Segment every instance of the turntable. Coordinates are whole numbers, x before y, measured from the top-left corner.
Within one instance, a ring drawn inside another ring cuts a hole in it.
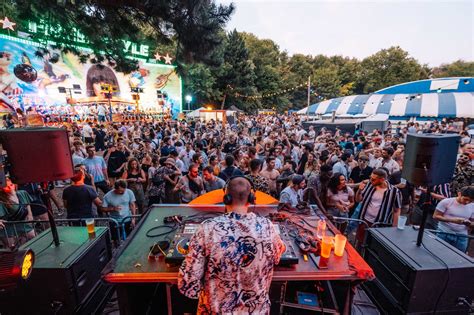
[[[180,229],[179,229],[170,245],[170,247],[165,257],[165,262],[169,264],[181,264],[185,257],[189,251],[189,242],[191,238],[197,230],[200,224],[186,224]],[[297,264],[299,259],[292,244],[293,243],[284,226],[278,224],[274,224],[276,229],[280,236],[286,247],[286,251],[282,255],[280,259],[279,266],[285,266]]]

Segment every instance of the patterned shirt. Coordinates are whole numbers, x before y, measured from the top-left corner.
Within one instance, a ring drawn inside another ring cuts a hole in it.
[[[400,209],[402,205],[402,198],[400,190],[394,186],[386,182],[387,188],[382,197],[379,211],[376,215],[373,222],[382,222],[388,225],[392,224],[393,218],[393,213],[395,209]],[[361,210],[359,215],[359,219],[364,219],[373,197],[376,190],[374,186],[368,183],[362,192]]]
[[[256,190],[269,194],[270,192],[269,187],[269,183],[268,179],[260,175],[255,175],[257,176],[251,175],[246,176],[251,180]]]
[[[270,308],[270,302],[268,294],[272,278],[274,265],[279,263],[280,257],[284,250],[284,246],[272,223],[267,219],[252,213],[242,215],[231,213],[205,221],[190,240],[189,251],[179,271],[178,284],[181,293],[190,298],[199,298],[197,314],[269,314]]]
[[[452,183],[451,188],[453,195],[457,195],[458,191],[459,193],[463,187],[469,186],[473,184],[474,178],[474,168],[470,165],[460,166],[462,165],[457,164],[454,173],[454,175]]]

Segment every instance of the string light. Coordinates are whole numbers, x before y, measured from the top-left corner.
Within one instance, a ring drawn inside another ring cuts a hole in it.
[[[237,97],[251,99],[262,99],[276,96],[288,93],[296,90],[302,87],[307,87],[307,83],[302,83],[300,84],[295,86],[291,88],[289,88],[283,89],[278,92],[267,93],[259,95],[253,95],[241,94],[237,92],[233,93],[234,97]],[[228,85],[227,86],[230,90],[234,90],[233,86]],[[311,92],[315,95],[319,95],[315,92]]]

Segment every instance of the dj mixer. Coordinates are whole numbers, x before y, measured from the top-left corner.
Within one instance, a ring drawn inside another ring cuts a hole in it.
[[[165,262],[169,264],[181,264],[185,257],[189,251],[189,241],[196,231],[200,224],[191,223],[193,224],[186,224],[176,232],[175,236],[170,245],[165,257]],[[298,264],[298,257],[293,246],[293,242],[284,226],[278,224],[274,224],[275,227],[286,247],[286,251],[282,255],[280,259],[279,266],[286,266]]]

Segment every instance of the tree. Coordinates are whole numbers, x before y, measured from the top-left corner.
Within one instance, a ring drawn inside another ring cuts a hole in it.
[[[10,16],[14,16],[23,23],[30,21],[38,22],[43,20],[53,27],[49,30],[47,38],[32,38],[45,43],[49,40],[57,43],[55,48],[78,55],[83,62],[92,57],[92,61],[97,63],[106,62],[116,65],[116,69],[120,71],[129,72],[137,68],[137,61],[126,58],[124,50],[124,40],[157,44],[169,44],[173,42],[176,49],[176,57],[178,61],[183,62],[208,61],[210,53],[220,43],[218,34],[229,19],[234,9],[233,5],[218,5],[212,0],[150,0],[146,1],[128,0],[61,0],[44,0],[40,1],[24,0],[10,0],[10,5],[6,7]],[[85,36],[94,54],[89,54],[77,49],[75,41],[77,30]]]
[[[232,30],[228,35],[225,45],[223,57],[223,64],[216,70],[216,86],[221,92],[223,96],[221,104],[221,108],[227,107],[233,104],[244,110],[249,110],[253,108],[257,108],[259,104],[258,100],[254,99],[240,97],[244,95],[256,96],[257,90],[254,83],[255,79],[254,66],[252,62],[249,58],[249,54],[244,41],[240,34],[236,30]]]
[[[338,70],[336,66],[332,65],[333,66],[318,69],[315,71],[313,76],[316,83],[316,90],[318,94],[325,98],[331,98],[339,96],[340,92],[341,82],[338,74]]]
[[[382,50],[366,58],[362,62],[362,68],[363,70],[360,82],[364,93],[370,93],[389,86],[411,81],[429,78],[425,67],[421,65],[404,50],[397,46]]]
[[[313,75],[312,57],[308,55],[296,54],[289,58],[284,67],[282,75],[283,79],[284,85],[288,87],[293,87],[307,82],[309,76]],[[292,104],[291,108],[299,108],[303,107],[307,105],[307,88],[302,88],[291,92],[291,94],[286,94]],[[314,75],[312,80],[314,83]]]
[[[438,67],[433,68],[431,72],[432,73],[432,77],[436,78],[445,77],[474,77],[474,62],[467,62],[462,60],[458,60],[448,64],[442,64]]]
[[[240,33],[243,39],[249,53],[249,57],[254,65],[255,81],[255,87],[260,95],[267,95],[271,93],[277,93],[284,87],[281,75],[282,59],[282,55],[277,44],[269,39],[258,39],[255,35],[247,33]],[[288,99],[284,97],[265,97],[260,100],[262,107],[266,108],[273,107],[281,108],[288,104]]]
[[[215,100],[221,99],[221,95],[218,90],[214,89],[214,86],[216,82],[216,79],[213,75],[209,67],[201,63],[196,63],[188,66],[184,72],[184,83],[185,89],[184,94],[188,94],[193,95],[196,104],[211,103],[215,103]]]

